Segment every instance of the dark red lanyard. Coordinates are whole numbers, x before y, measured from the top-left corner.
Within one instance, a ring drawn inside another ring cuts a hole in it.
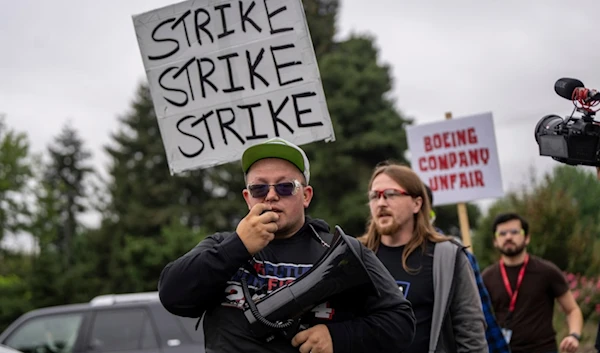
[[[529,259],[529,254],[527,254],[523,264],[518,275],[517,282],[514,292],[513,291],[510,284],[506,271],[504,263],[502,259],[500,259],[500,268],[506,290],[508,294],[511,298],[509,308],[509,313],[512,313],[514,311],[519,289],[522,283],[525,272]]]

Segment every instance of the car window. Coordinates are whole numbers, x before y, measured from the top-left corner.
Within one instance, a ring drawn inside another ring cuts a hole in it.
[[[157,336],[150,320],[147,315],[145,318],[141,341],[141,349],[148,349],[157,348],[158,344],[157,342],[158,340]]]
[[[14,349],[7,346],[3,345],[0,344],[0,353],[22,353]]]
[[[157,344],[156,337],[148,316],[145,310],[141,308],[137,309],[127,309],[98,311],[95,316],[92,324],[91,335],[89,343],[92,349],[97,352],[109,352],[125,350],[130,350],[156,348]]]
[[[194,318],[180,317],[178,316],[177,318],[180,324],[184,329],[192,341],[199,343],[204,343],[203,326],[203,322],[198,323],[199,318]],[[198,330],[196,330],[197,323],[198,325]]]
[[[38,317],[27,320],[12,333],[4,343],[5,345],[25,353],[71,353],[79,332],[83,316],[82,312],[72,314],[64,314]]]

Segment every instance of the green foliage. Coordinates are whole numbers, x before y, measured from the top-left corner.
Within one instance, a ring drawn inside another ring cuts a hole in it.
[[[598,207],[593,207],[597,199],[592,197],[600,192],[600,183],[588,172],[582,169],[559,164],[550,174],[546,174],[541,182],[533,179],[531,188],[512,192],[492,205],[487,216],[482,219],[478,227],[475,251],[483,267],[497,260],[497,254],[493,248],[493,237],[492,226],[494,217],[501,212],[514,211],[525,217],[530,226],[531,241],[528,248],[530,252],[553,262],[560,268],[570,272],[591,274],[600,272],[599,262],[593,258],[593,250],[598,243]]]
[[[29,300],[31,297],[31,293],[25,280],[17,274],[13,274],[9,275],[0,276],[0,298],[3,298],[0,301],[0,333],[8,326],[8,324],[17,318],[22,314],[32,309],[33,308]]]
[[[55,139],[53,144],[48,147],[50,161],[44,167],[39,188],[36,193],[39,204],[33,221],[34,227],[31,233],[37,235],[43,253],[49,245],[55,247],[64,264],[62,270],[66,269],[72,262],[72,243],[79,232],[83,229],[77,218],[88,210],[86,200],[88,196],[85,183],[90,175],[94,172],[89,165],[91,154],[84,146],[84,142],[73,127],[67,124]]]
[[[49,160],[40,166],[38,185],[34,192],[36,204],[31,216],[28,229],[35,239],[40,252],[32,259],[33,273],[28,279],[32,293],[31,302],[37,307],[62,304],[72,302],[74,295],[77,291],[77,283],[82,282],[80,277],[73,276],[85,262],[76,262],[76,251],[81,245],[80,237],[84,229],[78,218],[88,209],[86,202],[88,196],[85,183],[88,177],[94,170],[88,166],[91,155],[84,146],[84,142],[73,127],[66,124],[48,148]]]
[[[33,165],[34,159],[29,150],[29,141],[27,135],[11,129],[6,123],[4,117],[0,115],[0,241],[8,234],[14,235],[26,229],[29,210],[22,195],[30,191],[30,185],[33,175]],[[31,263],[29,257],[0,248],[0,332],[4,329],[10,322],[26,311],[32,308],[30,301],[31,291],[26,280],[31,270]]]
[[[185,254],[196,245],[206,236],[206,232],[200,229],[195,230],[191,230],[178,222],[174,222],[163,229],[158,239],[140,238],[130,236],[126,237],[126,242],[123,251],[123,260],[127,263],[136,265],[127,267],[128,277],[131,281],[128,284],[129,288],[123,288],[127,291],[133,292],[140,291],[154,291],[157,287],[157,280],[158,276],[167,263]]]
[[[384,160],[391,159],[406,163],[403,156],[407,146],[404,127],[411,121],[402,118],[394,107],[393,101],[386,97],[392,86],[389,66],[379,64],[378,51],[375,47],[373,39],[367,36],[355,36],[336,44],[332,50],[320,59],[320,69],[329,109],[337,140],[333,143],[316,142],[306,146],[305,151],[311,160],[312,184],[315,189],[315,196],[309,210],[310,214],[328,221],[333,225],[340,224],[348,234],[361,235],[365,229],[365,221],[368,216],[366,189],[372,171],[376,164]]]
[[[6,125],[4,117],[0,114],[0,242],[6,234],[15,233],[23,230],[25,226],[23,218],[28,212],[26,204],[23,200],[18,197],[20,193],[26,190],[33,175],[29,150],[29,141],[26,134],[15,131]]]
[[[435,225],[441,229],[445,234],[462,237],[460,230],[460,224],[458,216],[458,210],[457,205],[445,205],[433,207],[436,215]],[[468,219],[470,228],[474,229],[478,223],[482,215],[480,208],[475,204],[468,203],[467,206]]]
[[[108,185],[108,191],[111,196],[107,221],[113,220],[119,229],[117,236],[121,239],[115,239],[117,246],[122,246],[124,234],[135,234],[141,236],[151,236],[159,234],[161,225],[169,221],[181,206],[177,197],[181,194],[175,188],[170,176],[163,146],[148,86],[142,85],[138,89],[130,111],[124,116],[119,119],[122,125],[121,129],[112,136],[113,142],[111,146],[107,146],[106,150],[112,160],[109,170],[111,178]]]
[[[339,0],[303,0],[304,7],[313,45],[317,58],[330,51],[333,44],[333,39],[336,31],[335,22],[339,6]]]
[[[244,184],[239,165],[229,164],[210,169],[196,170],[176,175],[170,174],[149,90],[146,85],[141,85],[132,103],[131,110],[120,119],[123,126],[113,137],[113,143],[106,149],[113,161],[109,170],[111,177],[107,185],[110,199],[105,210],[101,228],[95,236],[99,237],[98,241],[107,244],[102,246],[103,252],[98,258],[107,268],[102,271],[114,292],[130,291],[136,288],[147,288],[152,280],[155,288],[161,266],[140,266],[140,263],[152,262],[152,251],[145,249],[160,244],[166,226],[178,224],[192,230],[191,235],[200,227],[207,233],[230,228],[236,224],[246,208],[240,197]]]

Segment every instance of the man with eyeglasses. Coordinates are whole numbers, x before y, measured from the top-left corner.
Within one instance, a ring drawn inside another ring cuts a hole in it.
[[[368,247],[373,250],[395,279],[399,287],[412,305],[417,321],[416,337],[406,352],[489,352],[485,334],[485,320],[473,272],[466,255],[464,247],[437,232],[430,221],[430,202],[424,185],[418,175],[409,167],[386,162],[380,164],[373,172],[368,188],[368,196],[371,219],[369,221],[367,233],[359,239]]]
[[[361,251],[361,257],[380,295],[372,294],[366,286],[354,288],[325,303],[320,303],[302,318],[304,327],[290,340],[279,336],[267,341],[253,333],[244,314],[246,291],[254,300],[264,297],[306,273],[328,248],[333,237],[324,221],[306,216],[305,211],[313,196],[308,158],[301,148],[283,139],[275,138],[252,146],[244,151],[241,162],[247,185],[242,193],[249,210],[234,232],[216,233],[201,241],[194,249],[165,267],[159,280],[159,293],[162,304],[170,312],[176,315],[190,317],[203,317],[206,353],[242,352],[267,353],[399,352],[404,350],[414,338],[415,320],[411,305],[398,289],[394,280],[374,254],[351,237]]]
[[[526,220],[516,213],[505,213],[497,215],[493,223],[494,246],[501,254],[500,260],[483,271],[482,276],[491,298],[497,320],[502,328],[506,340],[509,344],[513,353],[576,352],[578,348],[583,322],[582,314],[570,290],[565,277],[558,267],[550,262],[529,254],[526,249],[530,241],[529,226]],[[556,334],[553,327],[553,315],[555,298],[566,314],[569,334],[562,339],[559,348],[556,343]]]

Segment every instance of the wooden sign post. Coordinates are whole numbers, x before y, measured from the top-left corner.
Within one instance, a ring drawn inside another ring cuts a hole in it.
[[[461,202],[457,204],[457,211],[462,239],[463,244],[467,247],[468,251],[473,252],[471,239],[470,232],[470,228],[466,203]],[[452,112],[446,112],[445,117],[447,120],[452,119]]]

